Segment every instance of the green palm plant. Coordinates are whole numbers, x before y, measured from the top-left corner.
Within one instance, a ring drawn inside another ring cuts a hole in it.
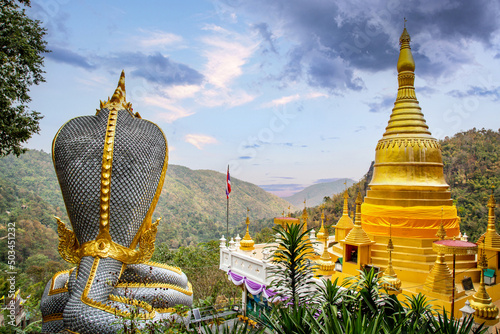
[[[280,226],[274,229],[278,236],[277,240],[278,246],[274,251],[271,272],[272,279],[270,287],[287,301],[288,304],[304,304],[309,302],[316,291],[316,288],[313,279],[313,266],[309,258],[310,255],[313,250],[312,244],[307,236],[310,230],[305,231],[302,224],[293,225],[289,225],[286,229]]]
[[[467,317],[461,321],[460,319],[448,318],[446,310],[443,307],[442,314],[438,312],[437,318],[433,321],[435,321],[434,325],[436,329],[435,333],[444,334],[477,334],[485,333],[489,330],[483,327],[485,324],[480,324],[479,326],[475,327],[474,317],[471,315]]]

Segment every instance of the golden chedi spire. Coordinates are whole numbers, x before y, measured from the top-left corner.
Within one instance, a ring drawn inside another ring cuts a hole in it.
[[[318,264],[317,273],[320,275],[329,276],[333,274],[335,270],[335,263],[333,260],[331,255],[328,250],[328,229],[325,229],[324,246],[323,252],[321,256],[318,260],[314,261]]]
[[[352,220],[349,216],[348,203],[348,194],[347,187],[344,193],[344,198],[343,213],[341,217],[335,226],[336,231],[335,232],[335,241],[339,242],[345,238],[354,225]]]
[[[372,242],[365,231],[363,229],[361,225],[361,207],[362,201],[361,192],[359,192],[356,201],[356,209],[355,222],[353,228],[349,233],[345,239],[344,243],[352,245],[364,245],[371,244]]]
[[[444,178],[441,150],[437,140],[431,135],[415,93],[415,62],[412,55],[410,44],[411,39],[405,27],[400,38],[400,51],[397,65],[399,86],[395,103],[385,132],[377,144],[373,175],[363,206],[363,226],[367,233],[375,235],[388,235],[388,226],[386,218],[382,221],[376,217],[384,215],[400,221],[393,221],[393,237],[404,237],[434,238],[440,222],[439,207],[445,206],[444,222],[451,235],[459,235],[459,220],[450,195],[449,187]],[[402,224],[405,219],[408,223]],[[431,208],[436,207],[437,211]]]
[[[250,225],[249,216],[249,210],[247,207],[246,228],[246,233],[240,243],[240,249],[244,251],[249,251],[254,250],[254,242],[251,237],[249,233],[249,223]]]
[[[397,276],[394,270],[392,263],[392,253],[394,250],[394,246],[392,240],[392,235],[390,231],[389,241],[388,242],[387,249],[389,256],[389,258],[386,270],[384,271],[383,278],[384,281],[383,286],[387,291],[388,293],[393,294],[397,294],[401,292],[401,280]],[[390,230],[391,232],[391,225]]]
[[[304,207],[302,215],[302,220],[303,228],[304,232],[307,231],[307,225],[308,215],[306,207],[306,201],[304,198]]]
[[[317,234],[316,235],[317,239],[321,242],[324,242],[325,238],[327,238],[324,225],[324,217],[323,205],[321,205],[321,225],[319,230]]]
[[[492,187],[490,197],[487,205],[489,210],[488,211],[488,218],[487,231],[478,239],[478,244],[484,242],[486,248],[490,249],[494,248],[496,249],[500,249],[500,236],[497,232],[495,226],[495,219],[496,221],[495,212],[496,202],[494,196],[494,187]]]
[[[477,291],[473,296],[472,301],[470,301],[470,305],[475,311],[473,315],[476,323],[485,323],[485,325],[490,326],[498,323],[498,318],[499,310],[497,306],[493,304],[492,299],[488,294],[485,287],[484,278],[484,269],[486,269],[488,265],[485,248],[485,244],[483,241],[483,246],[482,250],[481,255],[478,261],[478,266],[481,270],[480,281],[479,287]]]

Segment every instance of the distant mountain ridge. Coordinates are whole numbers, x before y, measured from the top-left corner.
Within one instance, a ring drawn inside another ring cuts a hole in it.
[[[303,206],[304,199],[306,202],[306,206],[311,207],[316,206],[322,203],[325,196],[331,196],[338,193],[342,192],[345,188],[345,186],[349,187],[355,183],[355,181],[351,179],[345,178],[341,178],[333,181],[320,183],[315,184],[307,187],[294,195],[282,198],[297,207]],[[346,182],[346,185],[343,183]]]
[[[152,219],[162,217],[157,236],[157,242],[168,242],[171,248],[220,238],[222,234],[226,234],[226,215],[225,174],[209,170],[192,170],[186,167],[169,164],[163,189]],[[39,199],[36,205],[43,209],[43,214],[33,213],[31,219],[40,221],[45,225],[57,230],[53,215],[58,215],[69,225],[64,204],[50,154],[41,151],[31,150],[19,157],[9,156],[0,158],[0,218],[9,219],[8,214],[22,205],[27,205],[30,197],[35,196]],[[232,177],[232,191],[230,196],[229,217],[230,235],[244,234],[245,221],[248,207],[251,224],[251,231],[258,231],[265,226],[272,226],[272,218],[281,215],[282,211],[290,206],[288,202],[268,192],[253,184]]]

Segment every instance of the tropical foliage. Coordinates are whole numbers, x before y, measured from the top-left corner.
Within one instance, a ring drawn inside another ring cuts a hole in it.
[[[41,25],[40,21],[30,19],[20,5],[29,6],[30,0],[1,0],[0,5],[0,110],[1,116],[0,121],[0,157],[13,153],[18,156],[26,150],[22,146],[32,135],[40,131],[39,121],[42,117],[39,113],[28,108],[28,104],[31,100],[29,93],[29,86],[45,81],[43,77],[43,54],[47,52],[46,46],[47,42],[43,40],[46,31]]]
[[[275,228],[277,239],[277,246],[273,246],[273,267],[269,270],[273,279],[269,287],[289,303],[294,304],[304,304],[309,302],[314,292],[313,267],[310,257],[314,251],[310,239],[306,237],[310,230],[304,230],[303,224],[295,224],[287,227],[286,229],[280,226]]]

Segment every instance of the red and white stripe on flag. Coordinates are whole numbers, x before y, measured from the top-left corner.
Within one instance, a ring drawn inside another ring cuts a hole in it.
[[[226,195],[228,199],[229,197],[230,192],[231,194],[231,182],[230,180],[229,165],[227,169],[226,187]]]

